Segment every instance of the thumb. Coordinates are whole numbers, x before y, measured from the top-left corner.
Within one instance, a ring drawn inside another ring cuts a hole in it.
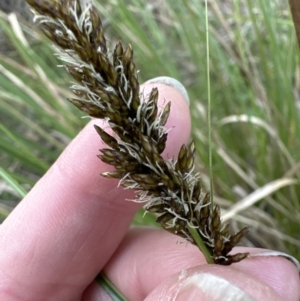
[[[218,266],[214,265],[203,265],[188,270],[184,270],[180,273],[176,274],[169,278],[148,295],[145,301],[165,300],[184,301],[191,301],[195,300],[208,301],[212,301],[233,300],[237,301],[241,300],[248,301],[257,301],[261,300],[266,301],[276,301],[283,300],[275,290],[265,283],[243,271],[239,271],[231,267]]]

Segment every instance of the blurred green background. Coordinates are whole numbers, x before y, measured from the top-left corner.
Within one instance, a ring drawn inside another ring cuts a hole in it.
[[[212,109],[213,180],[215,200],[224,209],[224,221],[231,219],[231,227],[235,230],[249,224],[251,231],[243,244],[281,250],[300,259],[300,189],[299,185],[300,167],[300,83],[299,54],[287,0],[222,0],[209,2],[210,66]],[[56,159],[68,143],[89,120],[80,118],[82,114],[65,100],[72,95],[68,89],[70,79],[64,70],[56,67],[59,63],[53,55],[53,50],[48,42],[33,25],[30,14],[23,1],[17,0],[12,3],[3,1],[0,20],[0,216],[4,219]],[[203,191],[209,191],[207,121],[207,84],[204,1],[194,0],[175,1],[171,0],[109,0],[96,2],[101,15],[111,48],[120,38],[124,44],[131,42],[135,51],[135,61],[140,71],[140,83],[152,77],[164,75],[178,78],[186,87],[190,96],[193,121],[193,134],[197,147],[197,169],[202,173]],[[146,224],[153,222],[151,218],[142,219],[142,211],[136,217],[135,222]]]

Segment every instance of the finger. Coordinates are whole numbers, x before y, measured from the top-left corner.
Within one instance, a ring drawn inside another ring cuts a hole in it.
[[[184,301],[191,301],[195,300],[208,301],[223,301],[232,300],[255,301],[281,301],[286,300],[278,295],[274,289],[257,279],[250,276],[245,272],[236,271],[230,267],[206,265],[204,266],[196,267],[174,275],[165,281],[146,297],[145,301],[165,300]]]
[[[116,187],[118,182],[113,180],[100,177],[99,174],[111,169],[97,158],[98,149],[105,147],[90,123],[73,141],[47,173],[36,185],[2,225],[0,229],[0,296],[12,296],[16,299],[29,300],[41,300],[41,296],[54,296],[52,300],[75,300],[73,295],[80,294],[88,283],[92,281],[114,251],[123,237],[137,208],[136,204],[123,200],[127,198],[132,198],[132,193]],[[175,89],[165,85],[157,84],[159,91],[159,101],[160,105],[167,100],[172,100],[171,114],[166,127],[174,127],[168,136],[166,156],[172,156],[177,154],[181,144],[188,140],[190,132],[190,119],[188,107],[182,95]],[[154,84],[143,87],[145,93],[149,93]]]
[[[254,257],[226,267],[205,264],[205,259],[196,247],[177,237],[164,231],[151,229],[132,229],[122,242],[117,251],[106,266],[104,271],[109,278],[130,301],[143,300],[157,287],[148,300],[173,300],[177,294],[181,293],[182,297],[192,293],[189,287],[195,288],[195,292],[199,294],[199,298],[189,300],[200,300],[203,293],[210,297],[202,300],[216,300],[211,297],[215,294],[226,295],[221,289],[222,284],[229,289],[232,283],[231,293],[239,293],[243,296],[250,296],[255,299],[264,301],[273,300],[299,300],[300,292],[298,271],[294,264],[287,260],[280,257]],[[85,293],[95,296],[102,290],[98,287],[93,286]],[[234,252],[242,252],[259,253],[260,249],[238,248]],[[175,290],[172,296],[168,299],[166,294],[172,286],[182,288],[182,291]],[[206,288],[202,282],[208,275],[212,275]],[[240,300],[235,298],[220,299],[221,300]],[[202,284],[197,286],[197,281]],[[221,291],[216,291],[219,286]],[[239,299],[243,300],[253,300],[251,299]],[[188,272],[181,272],[190,269]],[[83,299],[89,301],[91,299]]]

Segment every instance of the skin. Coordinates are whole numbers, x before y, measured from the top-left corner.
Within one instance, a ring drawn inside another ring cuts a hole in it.
[[[171,288],[177,285],[181,269],[187,269],[187,275],[206,272],[217,275],[242,288],[258,300],[273,300],[298,301],[300,297],[299,276],[296,267],[288,260],[278,257],[261,257],[248,259],[229,267],[224,267],[205,264],[204,258],[197,248],[164,231],[146,228],[128,230],[133,217],[141,205],[125,200],[133,197],[132,192],[117,188],[117,181],[103,178],[98,174],[112,169],[97,158],[98,149],[105,147],[93,127],[93,122],[105,127],[101,121],[92,121],[82,130],[61,155],[56,162],[3,223],[0,228],[0,300],[13,301],[68,301],[102,301],[111,300],[94,280],[97,274],[103,270],[124,295],[132,301],[139,300],[170,300],[174,298]],[[166,127],[173,128],[170,132],[164,156],[168,158],[176,156],[182,144],[188,141],[191,127],[189,109],[181,94],[176,89],[157,83],[160,93],[160,104],[164,104],[167,99],[172,101],[171,114]],[[145,94],[149,93],[153,85],[143,86]],[[199,292],[200,300],[211,300],[206,297]],[[251,254],[260,251],[255,249],[247,249]]]

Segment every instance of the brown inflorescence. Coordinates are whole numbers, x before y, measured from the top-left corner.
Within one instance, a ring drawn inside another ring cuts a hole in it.
[[[96,131],[109,148],[102,149],[99,158],[104,162],[114,166],[115,170],[102,174],[108,178],[115,178],[120,179],[120,184],[126,188],[136,190],[136,202],[145,202],[145,210],[157,214],[157,222],[166,230],[196,244],[190,229],[195,229],[205,245],[215,263],[226,265],[239,261],[247,257],[248,253],[228,254],[248,232],[246,228],[233,235],[229,234],[228,225],[222,225],[219,206],[211,207],[209,194],[203,194],[198,173],[194,173],[195,144],[183,145],[176,160],[164,160],[161,154],[165,148],[167,137],[167,132],[165,125],[169,115],[171,106],[170,102],[162,109],[157,108],[158,91],[155,87],[146,99],[141,93],[137,75],[137,70],[133,60],[133,51],[130,44],[125,49],[119,41],[113,51],[109,50],[104,36],[102,24],[96,8],[91,4],[81,5],[79,0],[27,0],[34,10],[36,14],[35,18],[44,34],[56,45],[59,58],[63,61],[66,69],[76,82],[70,87],[77,98],[68,99],[77,107],[92,117],[106,120],[115,134],[111,135],[96,125]]]

